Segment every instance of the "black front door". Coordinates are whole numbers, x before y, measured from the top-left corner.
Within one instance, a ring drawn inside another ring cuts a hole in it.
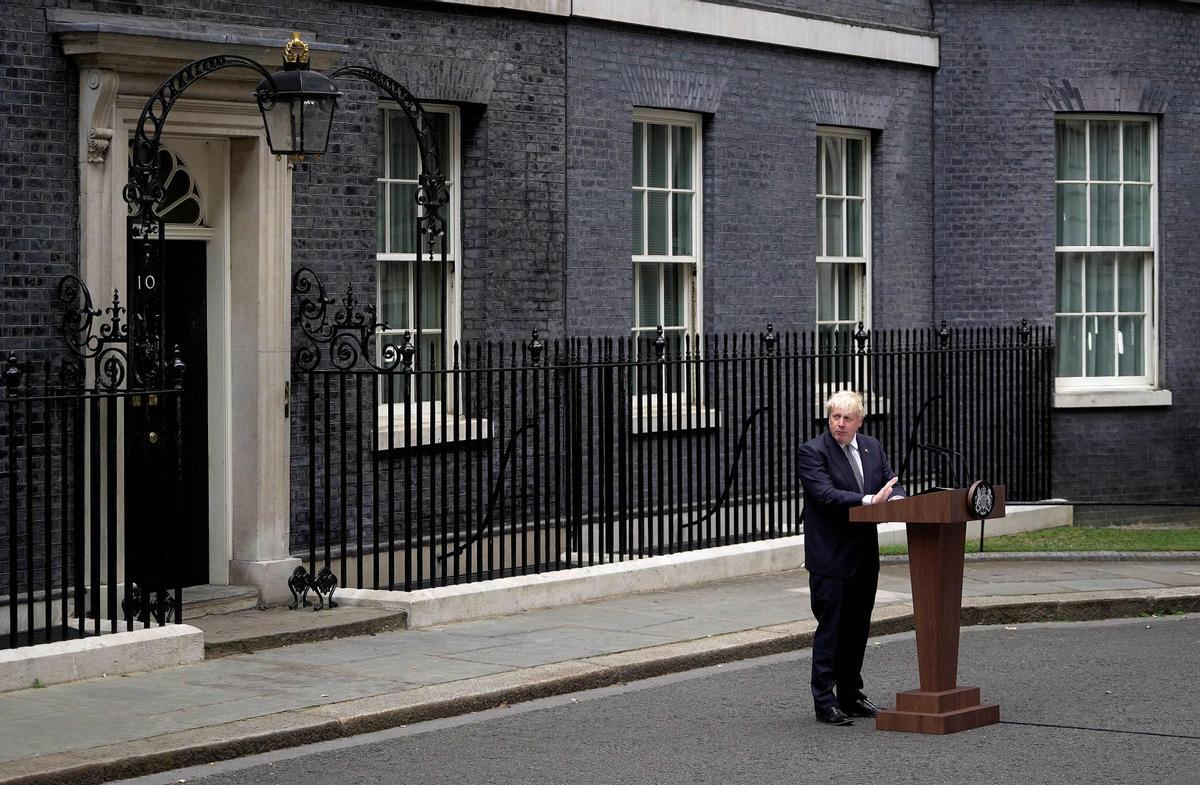
[[[207,351],[206,242],[190,241],[167,241],[163,270],[165,279],[164,301],[165,343],[170,358],[175,345],[179,345],[186,368],[183,399],[183,518],[173,523],[180,527],[180,542],[182,546],[183,587],[209,583],[208,544],[209,519],[208,508],[208,486]]]

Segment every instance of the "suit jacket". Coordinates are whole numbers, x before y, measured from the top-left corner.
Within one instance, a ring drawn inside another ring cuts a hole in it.
[[[799,471],[804,491],[805,524],[804,529],[805,565],[810,572],[840,578],[852,577],[862,566],[878,571],[878,536],[875,524],[849,523],[849,508],[861,505],[863,495],[876,493],[895,475],[879,442],[859,432],[857,438],[863,473],[864,492],[860,493],[848,457],[829,431],[802,445],[799,451]],[[906,495],[901,486],[893,486],[893,495]]]

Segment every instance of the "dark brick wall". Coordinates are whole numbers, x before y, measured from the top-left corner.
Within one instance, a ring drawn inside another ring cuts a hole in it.
[[[893,98],[884,126],[874,137],[873,206],[874,317],[877,327],[924,325],[932,315],[929,294],[932,219],[930,127],[931,77],[928,70],[591,23],[571,23],[568,47],[569,154],[568,283],[569,328],[576,333],[622,334],[630,328],[632,308],[630,241],[632,101],[623,69],[631,65],[679,77],[679,84],[698,74],[726,79],[718,101],[704,117],[704,331],[761,331],[769,320],[782,329],[811,329],[815,319],[815,238],[813,222],[815,125],[809,90],[827,88]],[[681,94],[678,104],[654,108],[686,108],[692,97]]]
[[[1200,62],[1194,44],[1200,28],[1200,7],[1178,2],[979,2],[940,0],[934,4],[937,31],[941,34],[941,67],[935,79],[936,316],[960,325],[1002,322],[1027,317],[1042,325],[1053,322],[1055,285],[1054,111],[1039,87],[1048,79],[1138,82],[1169,94],[1159,127],[1159,311],[1161,376],[1175,401],[1170,409],[1061,409],[1054,412],[1054,491],[1061,495],[1095,499],[1180,499],[1192,496],[1191,457],[1200,432],[1200,357],[1194,338],[1199,320],[1194,304],[1200,296],[1200,226],[1195,219],[1200,197],[1194,174],[1200,167],[1200,152],[1194,142],[1200,127],[1200,87],[1195,79]]]
[[[712,0],[721,4],[776,10],[848,21],[925,30],[931,29],[933,16],[930,0]]]
[[[44,12],[37,5],[7,2],[0,17],[0,102],[4,115],[0,137],[0,350],[17,352],[22,360],[35,358],[52,345],[54,287],[61,276],[77,271],[78,190],[75,123],[77,74],[62,57],[45,30]]]

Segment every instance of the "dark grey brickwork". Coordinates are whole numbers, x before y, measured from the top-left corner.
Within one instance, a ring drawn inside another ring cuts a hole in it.
[[[1195,219],[1200,199],[1195,183],[1200,157],[1194,141],[1200,128],[1200,91],[1195,41],[1200,28],[1200,7],[1178,2],[979,2],[938,0],[935,4],[936,27],[941,36],[941,67],[935,80],[936,209],[936,314],[955,323],[992,323],[1026,317],[1039,323],[1051,323],[1054,311],[1054,118],[1056,110],[1159,112],[1159,198],[1160,356],[1164,386],[1174,393],[1171,409],[1056,410],[1054,417],[1054,490],[1060,495],[1117,500],[1135,498],[1183,499],[1193,496],[1192,457],[1200,431],[1200,357],[1194,338],[1200,319],[1194,306],[1200,296],[1200,224]]]
[[[33,359],[51,345],[53,288],[62,275],[77,271],[78,189],[74,119],[77,89],[75,71],[68,66],[45,31],[44,11],[28,3],[6,3],[0,18],[0,97],[4,129],[0,147],[0,349]]]
[[[930,0],[710,0],[722,4],[782,11],[799,14],[884,26],[923,30],[931,29],[933,16]]]
[[[874,320],[880,328],[928,323],[931,313],[928,285],[932,218],[930,129],[931,79],[929,70],[592,23],[572,23],[569,40],[569,126],[568,315],[572,332],[618,334],[630,329],[632,308],[630,245],[632,111],[638,100],[660,100],[652,108],[703,111],[704,115],[704,329],[708,332],[762,330],[769,321],[784,329],[811,329],[815,319],[815,240],[812,211],[815,189],[815,124],[813,90],[842,91],[870,111],[843,110],[839,115],[879,129],[874,138],[873,201]],[[719,104],[710,110],[696,105],[697,92],[674,86],[711,86],[720,82]],[[644,85],[652,75],[664,82],[658,91]],[[626,78],[636,68],[639,80]]]

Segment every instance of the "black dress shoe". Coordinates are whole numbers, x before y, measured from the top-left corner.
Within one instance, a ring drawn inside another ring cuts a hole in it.
[[[868,718],[875,717],[881,709],[865,696],[861,696],[850,702],[842,702],[839,707],[844,714],[850,717],[859,717]]]
[[[824,723],[837,726],[847,726],[853,724],[853,720],[837,705],[823,706],[816,707],[815,714],[818,721]]]

